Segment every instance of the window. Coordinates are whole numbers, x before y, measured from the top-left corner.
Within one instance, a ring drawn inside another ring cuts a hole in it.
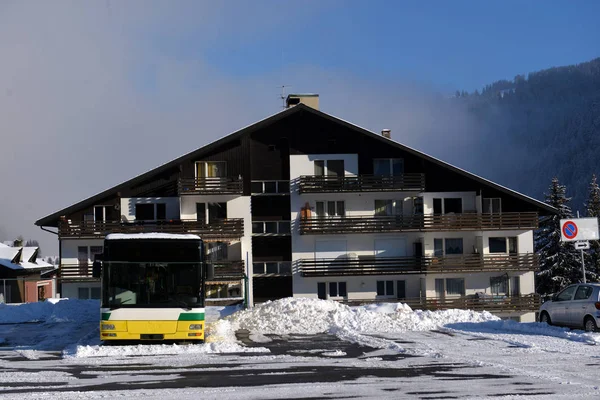
[[[156,206],[156,220],[166,220],[166,204],[164,203],[157,203]]]
[[[509,280],[508,276],[504,275],[506,276],[495,277],[491,277],[490,280],[491,293],[496,295],[503,294],[503,295],[508,293],[508,286]]]
[[[593,290],[593,288],[589,286],[579,286],[575,294],[574,300],[585,300],[589,298],[592,294]]]
[[[456,255],[463,254],[463,239],[461,238],[454,238],[450,239],[445,239],[445,254],[448,255]]]
[[[443,239],[434,239],[434,256],[437,257],[442,257],[444,256]]]
[[[444,198],[444,214],[453,213],[462,213],[462,199],[460,198]]]
[[[434,198],[433,201],[433,210],[434,214],[439,215],[443,213],[442,206],[442,199],[440,198]]]
[[[222,261],[228,259],[228,247],[227,243],[223,242],[205,242],[206,250],[206,257],[207,261]]]
[[[420,215],[424,213],[423,200],[423,198],[421,197],[416,197],[414,198],[413,199],[413,213],[416,215]]]
[[[518,276],[516,276],[512,278],[511,295],[514,296],[519,296],[520,294],[520,277]]]
[[[559,293],[557,297],[558,301],[567,301],[571,300],[575,291],[576,287],[577,286],[572,286],[567,288],[560,293]]]
[[[330,282],[326,283],[324,282],[318,282],[317,285],[317,293],[319,299],[327,299],[328,297],[332,298],[337,297],[347,297],[347,287],[346,282]]]
[[[402,200],[375,200],[375,216],[384,216],[403,215],[403,204]]]
[[[252,194],[270,194],[285,193],[289,192],[289,181],[254,181],[251,183],[252,187]]]
[[[314,176],[326,176],[342,177],[345,175],[345,171],[344,160],[314,160]]]
[[[92,287],[94,288],[90,288],[90,298],[93,299],[100,299],[101,297],[101,289],[98,287]]]
[[[289,235],[291,232],[291,221],[252,221],[252,234],[270,234]]]
[[[374,159],[374,175],[381,176],[401,176],[404,172],[404,160],[400,158],[395,158],[391,159]]]
[[[135,219],[138,220],[142,221],[147,220],[154,220],[155,218],[155,212],[154,214],[155,205],[153,204],[136,204],[135,207]]]
[[[324,176],[325,174],[325,161],[323,160],[315,160],[314,163],[314,175],[317,176]]]
[[[447,294],[450,295],[464,295],[465,293],[465,285],[464,278],[447,278],[446,281],[446,286]]]
[[[377,295],[380,296],[393,296],[394,294],[394,281],[378,281],[376,282],[377,286]]]
[[[103,246],[90,246],[90,259],[93,261],[95,261],[95,256],[97,255],[101,255],[103,252]]]
[[[404,280],[398,280],[397,283],[397,299],[405,299],[406,297],[406,281]]]
[[[89,257],[88,254],[88,247],[86,246],[78,246],[78,264],[80,267],[84,267],[87,269]]]
[[[501,213],[501,199],[499,198],[484,198],[483,201],[483,206],[482,213]]]
[[[224,161],[203,161],[196,163],[196,178],[209,178],[226,177],[227,171],[227,163]]]
[[[489,253],[502,253],[517,254],[517,237],[489,237]]]
[[[324,217],[329,216],[327,217],[340,216],[345,216],[345,205],[344,201],[316,201],[316,217]]]
[[[221,203],[196,203],[197,221],[206,223],[207,220],[209,224],[223,220],[227,218],[227,203],[223,202]]]
[[[78,288],[78,299],[85,300],[90,299],[90,297],[89,288]]]
[[[444,279],[435,279],[435,287],[436,297],[441,298],[443,298],[445,295],[445,284]]]
[[[506,253],[507,251],[507,241],[505,237],[490,237],[489,240],[489,252],[492,253]]]
[[[94,206],[93,211],[94,213],[93,217],[95,222],[106,222],[108,219],[110,211],[110,207],[113,207],[111,206]]]

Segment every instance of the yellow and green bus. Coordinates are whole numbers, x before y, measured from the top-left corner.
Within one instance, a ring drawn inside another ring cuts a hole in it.
[[[101,300],[100,340],[108,342],[131,341],[204,341],[205,315],[204,298],[207,269],[204,260],[203,242],[199,236],[155,233],[141,233],[139,234],[108,234],[104,242],[104,252],[94,261],[93,276],[101,278],[102,295]]]

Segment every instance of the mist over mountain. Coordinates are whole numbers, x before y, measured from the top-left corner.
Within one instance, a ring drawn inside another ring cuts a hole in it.
[[[466,166],[497,182],[541,200],[555,175],[567,188],[567,195],[573,198],[571,205],[574,211],[583,211],[583,203],[587,198],[587,191],[592,174],[600,174],[600,57],[591,61],[575,65],[552,68],[517,76],[512,80],[500,80],[472,93],[457,92],[455,101],[463,103],[468,113],[484,127],[473,139],[473,148],[466,151],[476,151],[474,156],[470,153],[470,165]]]

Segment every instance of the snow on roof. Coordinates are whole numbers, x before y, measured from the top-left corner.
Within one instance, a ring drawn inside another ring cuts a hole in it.
[[[22,250],[22,259],[24,262],[27,261],[35,262],[37,260],[31,260],[32,256],[35,254],[38,249],[38,247],[23,247]]]
[[[5,244],[1,242],[0,243],[0,248],[11,247],[9,246],[8,246]]]
[[[121,234],[120,233],[107,235],[105,239],[108,240],[115,240],[138,239],[177,239],[200,240],[200,237],[198,235],[188,234],[175,234],[159,233],[151,232],[149,233]]]

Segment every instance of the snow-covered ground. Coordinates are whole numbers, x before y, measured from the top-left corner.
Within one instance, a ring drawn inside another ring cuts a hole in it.
[[[199,345],[102,346],[98,340],[99,304],[95,301],[68,300],[20,305],[0,305],[0,396],[8,398],[51,398],[59,391],[62,398],[123,396],[127,397],[232,398],[334,397],[353,395],[365,398],[379,398],[394,390],[403,395],[390,397],[436,396],[484,398],[503,396],[513,397],[572,398],[599,398],[600,335],[540,324],[503,321],[490,314],[462,310],[432,311],[412,310],[404,304],[388,304],[351,307],[335,302],[312,299],[290,298],[267,303],[253,309],[236,311],[230,308],[206,308],[209,327],[207,343]],[[217,374],[219,379],[197,380]]]

